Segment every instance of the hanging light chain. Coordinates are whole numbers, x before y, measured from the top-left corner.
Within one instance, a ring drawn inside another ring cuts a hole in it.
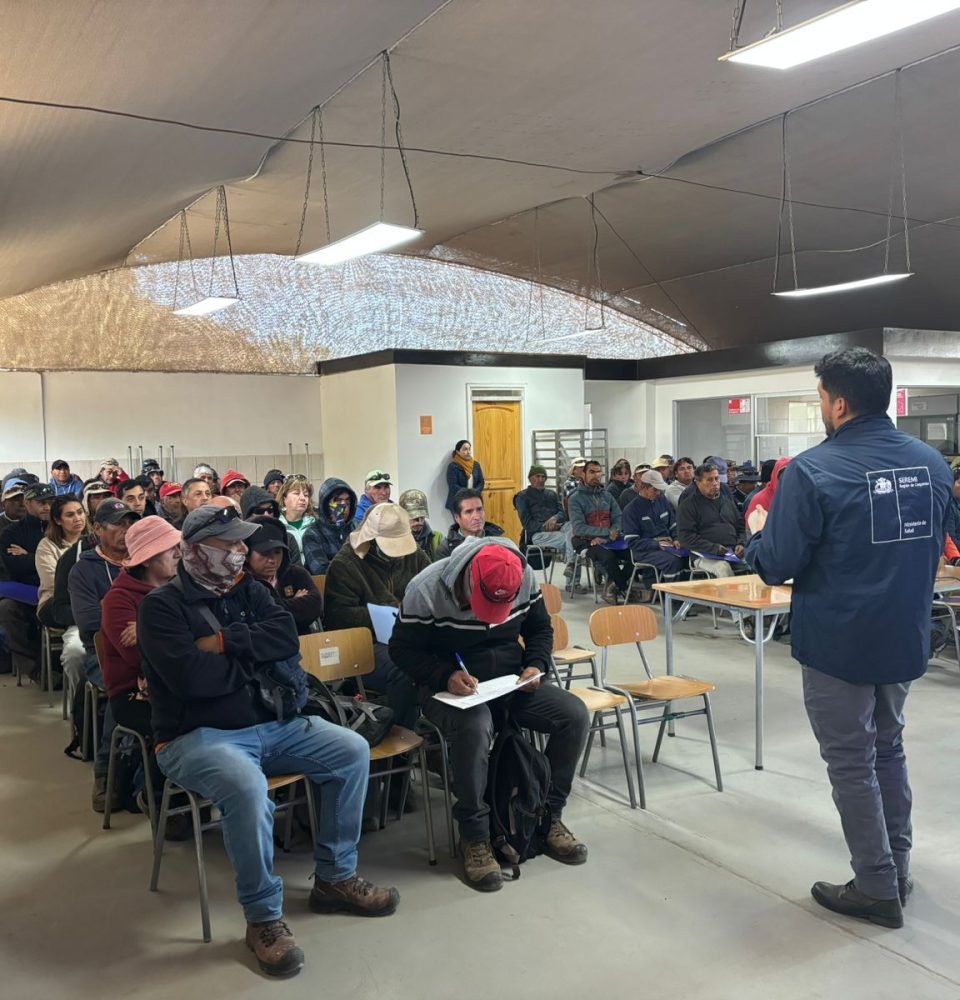
[[[311,129],[304,194],[298,236],[294,256],[299,256],[301,248],[308,209],[314,156],[317,121],[319,107],[314,107],[311,113]]]

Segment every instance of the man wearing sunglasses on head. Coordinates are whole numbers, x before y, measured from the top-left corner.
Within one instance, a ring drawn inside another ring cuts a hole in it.
[[[181,562],[175,580],[145,596],[138,612],[138,637],[150,690],[157,763],[168,778],[211,799],[223,814],[224,841],[236,876],[238,897],[247,921],[246,941],[266,975],[289,976],[298,973],[305,959],[284,920],[282,880],[273,872],[273,804],[267,794],[267,776],[302,772],[317,786],[319,809],[314,878],[308,906],[316,912],[346,911],[367,917],[393,913],[400,899],[396,890],[373,886],[357,874],[357,845],[369,772],[369,745],[358,734],[314,716],[297,716],[280,722],[262,705],[255,673],[258,666],[294,657],[300,648],[294,621],[260,582],[242,572],[249,540],[261,527],[241,519],[234,505],[225,500],[195,509],[184,519]]]
[[[359,499],[355,517],[352,523],[352,530],[358,530],[369,509],[379,503],[392,503],[391,496],[392,480],[389,472],[377,468],[368,472],[365,481],[363,494]]]

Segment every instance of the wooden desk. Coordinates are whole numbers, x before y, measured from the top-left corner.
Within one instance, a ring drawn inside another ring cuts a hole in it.
[[[758,575],[744,575],[735,577],[662,584],[655,584],[653,588],[662,592],[664,599],[664,627],[666,647],[666,672],[673,674],[673,599],[678,598],[712,608],[724,610],[734,609],[753,612],[755,625],[755,769],[763,769],[763,705],[764,619],[789,612],[793,590],[789,585],[772,586],[765,584]]]

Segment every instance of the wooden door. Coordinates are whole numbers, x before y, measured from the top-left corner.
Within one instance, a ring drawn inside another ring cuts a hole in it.
[[[491,402],[473,402],[473,455],[482,467],[485,479],[483,494],[486,519],[500,525],[510,539],[519,544],[520,524],[513,506],[513,497],[522,487],[522,427],[520,402]]]

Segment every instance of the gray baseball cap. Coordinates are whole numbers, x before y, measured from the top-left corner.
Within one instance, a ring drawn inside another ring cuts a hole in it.
[[[227,506],[219,504],[206,504],[189,513],[185,519],[182,528],[182,540],[189,543],[198,543],[211,538],[218,538],[227,541],[244,540],[259,531],[259,525],[242,520],[239,511],[231,504]]]
[[[660,473],[655,470],[647,470],[641,474],[640,481],[645,485],[650,486],[662,492],[667,489],[667,484]]]

